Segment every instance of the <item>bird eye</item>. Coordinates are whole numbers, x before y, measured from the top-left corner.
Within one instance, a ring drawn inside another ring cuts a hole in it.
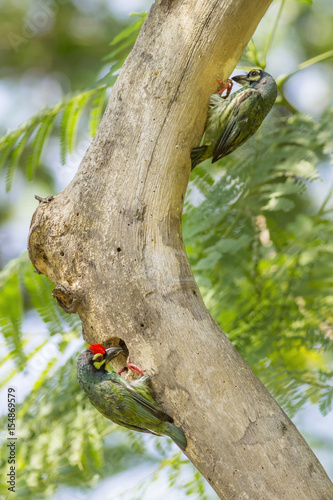
[[[259,75],[259,72],[257,71],[252,71],[250,74],[251,77],[254,77]]]

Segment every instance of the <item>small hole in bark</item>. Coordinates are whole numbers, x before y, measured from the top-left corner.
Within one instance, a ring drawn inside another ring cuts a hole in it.
[[[110,337],[108,340],[103,343],[104,348],[113,347],[121,347],[124,351],[118,355],[112,362],[112,365],[116,371],[124,367],[126,367],[126,359],[129,354],[128,349],[125,343],[121,338],[117,337]]]
[[[196,295],[196,291],[194,289],[193,291],[193,295]]]
[[[144,325],[142,322],[140,325],[143,329]]]
[[[64,252],[62,250],[60,253],[60,256],[64,256]]]
[[[121,248],[119,246],[117,249],[117,252],[121,252]]]
[[[122,359],[123,355],[126,359],[129,354],[129,351],[126,344],[123,339],[122,339],[118,337],[112,337],[102,345],[106,346],[104,347],[109,347],[118,346],[122,348],[124,352],[125,353],[121,353],[119,359]]]
[[[79,213],[75,214],[78,216],[79,216]]]

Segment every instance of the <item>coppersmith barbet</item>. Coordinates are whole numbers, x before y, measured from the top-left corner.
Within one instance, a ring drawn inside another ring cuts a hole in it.
[[[243,86],[240,90],[230,95],[230,85],[226,84],[224,88],[228,90],[226,98],[221,98],[220,93],[210,95],[208,114],[203,137],[200,146],[192,149],[191,153],[192,169],[197,165],[208,158],[212,158],[212,163],[226,156],[243,144],[255,133],[272,107],[277,97],[277,86],[273,76],[260,69],[253,69],[246,75],[238,75],[231,79]]]
[[[187,442],[182,430],[175,426],[171,417],[165,413],[159,404],[154,400],[150,386],[150,377],[145,375],[139,379],[131,382],[127,381],[114,370],[111,361],[123,351],[119,346],[106,349],[101,344],[93,344],[79,356],[77,363],[77,375],[80,386],[85,391],[94,407],[107,418],[119,425],[136,431],[160,435],[168,435],[182,450],[186,449]],[[128,361],[128,368],[141,373],[143,371]]]

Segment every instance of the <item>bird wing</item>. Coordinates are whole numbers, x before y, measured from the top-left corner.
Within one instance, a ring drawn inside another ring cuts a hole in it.
[[[101,385],[104,386],[106,392],[111,394],[111,391],[108,384],[112,384],[117,386],[121,393],[125,401],[131,401],[135,404],[138,411],[143,417],[147,418],[147,414],[143,415],[147,412],[152,416],[156,418],[161,421],[167,421],[172,423],[173,419],[160,408],[156,405],[152,404],[148,399],[142,396],[135,389],[135,384],[133,388],[130,383],[125,380],[120,376],[114,373],[108,373],[106,378]]]
[[[227,122],[227,124],[219,140],[214,152],[212,163],[227,155],[248,139],[252,134],[251,126],[250,128],[247,123],[248,119],[247,112],[250,106],[256,107],[256,100],[261,98],[259,92],[254,89],[250,88],[236,93],[234,99],[230,100],[225,110],[223,119]],[[247,99],[251,98],[251,104]]]
[[[154,434],[152,435],[160,435],[146,428],[137,426],[132,424],[128,425],[128,423],[124,422],[120,419],[119,420],[119,425],[121,425],[132,430],[135,430],[140,432]]]
[[[134,390],[129,387],[127,387],[127,389],[130,393],[131,396],[135,402],[139,405],[138,409],[142,408],[143,409],[147,411],[155,417],[162,421],[174,422],[173,421],[173,419],[161,409],[154,405],[149,401]]]

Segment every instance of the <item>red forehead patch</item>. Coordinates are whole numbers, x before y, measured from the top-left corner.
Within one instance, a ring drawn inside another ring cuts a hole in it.
[[[89,346],[89,348],[94,354],[99,353],[103,354],[104,356],[106,353],[106,349],[100,344],[93,344]]]

